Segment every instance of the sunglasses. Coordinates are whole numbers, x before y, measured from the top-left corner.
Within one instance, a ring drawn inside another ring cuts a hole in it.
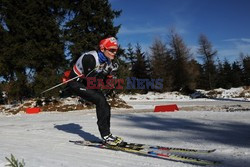
[[[105,49],[112,53],[116,53],[117,51],[117,49]]]

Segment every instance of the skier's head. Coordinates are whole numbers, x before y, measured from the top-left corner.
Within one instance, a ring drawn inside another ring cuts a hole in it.
[[[110,38],[106,38],[100,41],[99,45],[100,49],[104,54],[105,56],[111,60],[115,58],[114,57],[116,53],[118,48],[118,44],[116,39],[113,37],[108,37]]]

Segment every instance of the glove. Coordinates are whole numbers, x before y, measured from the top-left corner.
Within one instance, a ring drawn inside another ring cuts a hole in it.
[[[102,71],[101,72],[102,74],[106,76],[110,74],[111,75],[116,74],[118,70],[118,66],[119,67],[117,63],[113,64],[107,65],[104,66]]]
[[[105,64],[102,69],[98,74],[99,77],[104,79],[105,78],[109,75],[114,76],[113,78],[115,77],[118,70],[118,66],[119,67],[117,63],[113,64],[111,64],[109,65]]]
[[[112,69],[110,73],[112,75],[116,75],[117,71],[118,71],[119,65],[116,63],[112,64],[111,67]]]
[[[110,74],[112,70],[112,66],[110,65],[105,64],[105,67],[104,65],[103,69],[101,73],[105,76],[109,75]]]
[[[112,69],[110,68],[111,67],[106,64],[108,63],[103,64],[105,65],[101,65],[103,66],[96,71],[96,75],[94,75],[98,78],[105,79],[107,75],[109,75]]]

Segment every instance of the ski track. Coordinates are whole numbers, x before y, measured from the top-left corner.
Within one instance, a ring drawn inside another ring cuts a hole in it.
[[[74,111],[76,112],[58,113],[60,112],[42,113],[33,115],[19,114],[12,116],[0,115],[0,167],[4,167],[7,162],[5,158],[12,154],[19,160],[24,159],[27,167],[111,167],[109,166],[124,167],[130,166],[137,167],[191,167],[196,165],[187,164],[132,154],[119,151],[115,151],[75,145],[68,140],[80,140],[84,139],[91,140],[96,140],[100,136],[97,128],[95,112],[91,113],[83,111]],[[128,142],[132,142],[175,147],[206,149],[217,149],[215,153],[198,155],[196,154],[184,154],[211,160],[223,161],[220,167],[245,167],[250,166],[250,162],[249,158],[250,154],[250,112],[233,112],[199,111],[179,111],[168,113],[135,113],[113,114],[111,122],[113,134],[121,136]]]

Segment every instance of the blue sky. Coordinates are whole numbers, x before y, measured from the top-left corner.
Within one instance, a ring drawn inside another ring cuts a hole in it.
[[[168,40],[169,29],[174,27],[176,30],[183,38],[188,47],[192,49],[195,58],[198,54],[194,53],[198,46],[198,38],[201,33],[205,34],[218,52],[218,56],[221,61],[225,59],[232,61],[239,59],[239,53],[250,54],[250,0],[110,0],[113,9],[118,10],[122,10],[122,13],[120,17],[114,20],[115,25],[121,24],[121,28],[118,34],[118,40],[122,47],[126,48],[128,43],[132,43],[134,45],[138,42],[142,47],[144,51],[149,51],[149,46],[151,46],[155,38],[160,38],[166,43]]]

